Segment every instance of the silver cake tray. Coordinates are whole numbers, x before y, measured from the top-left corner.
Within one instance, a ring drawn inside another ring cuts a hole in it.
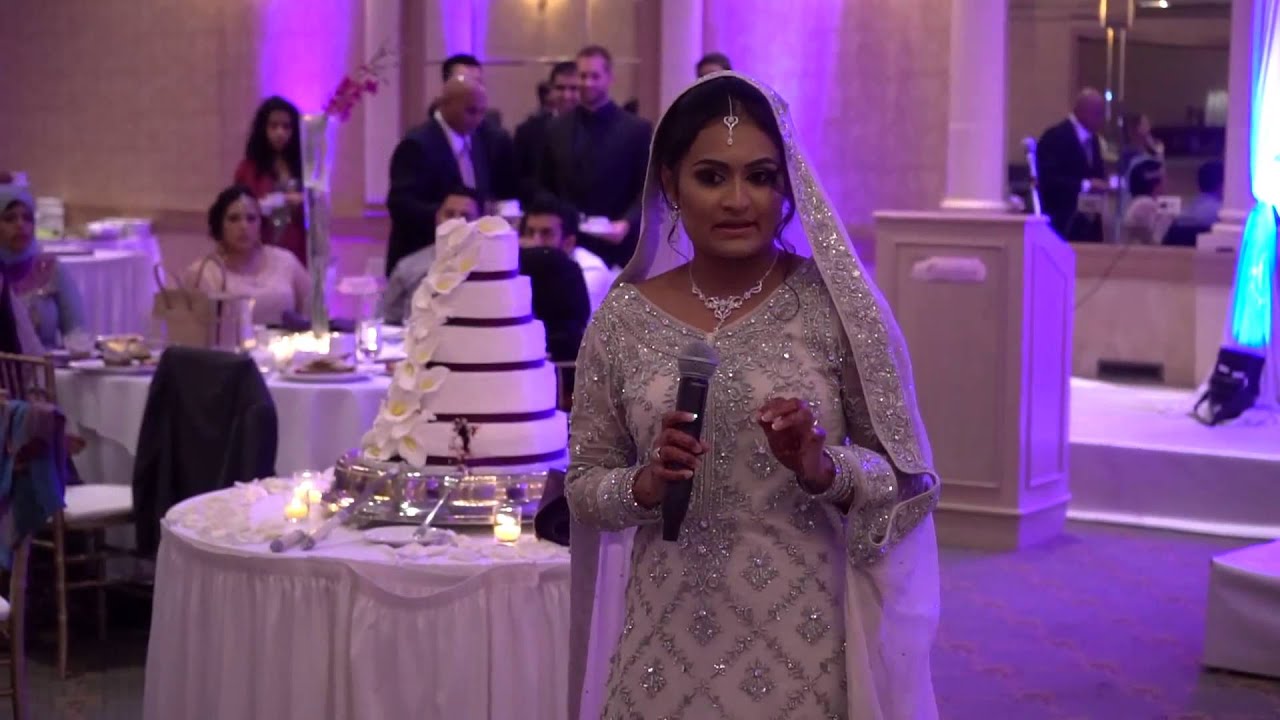
[[[334,471],[334,482],[325,497],[326,502],[344,505],[356,500],[371,483],[375,488],[373,497],[357,511],[358,522],[384,524],[418,524],[440,501],[447,478],[456,478],[458,482],[433,520],[432,527],[491,525],[494,508],[500,503],[514,503],[522,506],[522,519],[531,523],[540,503],[550,472],[507,474],[429,473],[400,462],[381,462],[362,457],[358,451],[351,451],[337,461]]]

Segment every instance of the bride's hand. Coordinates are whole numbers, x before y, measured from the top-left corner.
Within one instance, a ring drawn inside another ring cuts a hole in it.
[[[793,398],[771,398],[760,408],[758,415],[758,421],[766,436],[771,452],[781,464],[796,474],[803,487],[809,492],[816,494],[827,490],[834,478],[834,466],[823,451],[827,434],[819,424],[815,415],[806,402]]]
[[[643,507],[652,508],[660,504],[665,494],[667,483],[691,479],[701,463],[701,456],[706,449],[697,439],[676,428],[693,420],[694,416],[690,413],[677,411],[665,414],[662,419],[662,428],[647,456],[648,462],[636,476],[632,489],[634,500]]]

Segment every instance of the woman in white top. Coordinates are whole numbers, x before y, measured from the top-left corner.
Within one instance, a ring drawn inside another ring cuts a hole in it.
[[[262,245],[259,205],[249,188],[235,185],[221,192],[209,210],[208,219],[210,233],[218,247],[211,256],[217,262],[208,262],[208,257],[195,261],[188,270],[187,284],[204,290],[254,298],[253,320],[255,324],[280,324],[287,313],[308,314],[310,309],[309,278],[307,271],[291,252],[280,247]]]
[[[1127,183],[1132,199],[1128,205],[1123,218],[1121,240],[1126,243],[1162,245],[1165,235],[1172,224],[1175,216],[1160,206],[1157,198],[1163,193],[1164,173],[1163,163],[1154,159],[1143,159],[1136,162],[1129,171]]]

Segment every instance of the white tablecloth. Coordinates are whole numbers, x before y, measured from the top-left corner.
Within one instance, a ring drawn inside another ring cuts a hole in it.
[[[85,330],[92,335],[132,333],[148,333],[150,329],[150,315],[155,286],[153,275],[154,262],[148,252],[140,249],[106,249],[96,251],[91,255],[66,255],[58,257],[81,294],[85,316]]]
[[[301,470],[316,470],[332,466],[343,453],[358,446],[360,438],[371,426],[390,382],[389,377],[376,375],[355,383],[333,385],[291,382],[274,375],[268,378],[268,388],[276,404],[279,427],[276,469],[279,474],[288,475]],[[151,376],[100,375],[60,369],[57,374],[59,400],[67,416],[88,442],[85,451],[76,458],[77,467],[86,482],[130,483]]]
[[[393,549],[364,543],[354,531],[342,529],[314,551],[272,555],[263,541],[274,534],[286,494],[261,497],[264,487],[279,492],[283,481],[271,481],[252,487],[238,487],[187,500],[170,511],[159,551],[144,698],[144,720],[199,718],[206,720],[346,720],[423,718],[563,720],[567,715],[569,568],[567,549],[528,538],[515,547],[497,546],[490,536],[461,536],[458,547]]]

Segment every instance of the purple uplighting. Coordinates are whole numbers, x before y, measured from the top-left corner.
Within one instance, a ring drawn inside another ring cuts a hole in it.
[[[262,26],[258,72],[259,93],[262,97],[278,94],[295,103],[302,112],[314,112],[320,109],[351,64],[349,57],[353,37],[360,26],[359,5],[355,0],[312,0],[305,3],[271,0],[262,11]]]

